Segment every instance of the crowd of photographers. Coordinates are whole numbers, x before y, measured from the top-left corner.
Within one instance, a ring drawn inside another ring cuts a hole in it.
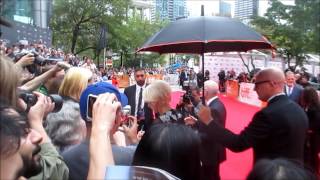
[[[182,179],[220,179],[219,170],[219,164],[226,159],[225,150],[223,146],[212,139],[210,129],[213,116],[218,126],[225,127],[226,112],[224,106],[220,101],[213,114],[208,106],[217,99],[219,89],[217,83],[195,74],[191,68],[188,73],[189,80],[197,79],[199,87],[205,80],[203,99],[200,98],[201,94],[200,88],[190,85],[190,80],[184,85],[185,77],[180,74],[180,81],[186,90],[175,110],[170,105],[172,91],[170,87],[165,81],[156,81],[148,85],[145,78],[147,73],[162,73],[158,70],[152,69],[120,69],[118,73],[132,73],[137,84],[126,88],[125,92],[121,93],[118,88],[98,78],[110,75],[107,79],[111,79],[116,70],[108,72],[96,67],[90,58],[86,57],[81,59],[71,54],[66,54],[59,50],[45,47],[41,41],[34,44],[28,44],[22,40],[19,45],[9,48],[1,44],[0,77],[1,88],[0,92],[1,158],[1,179],[16,179],[20,177],[35,179],[104,179],[106,172],[106,167],[114,165],[141,166],[148,166],[162,169]],[[291,167],[302,171],[296,173],[304,178],[316,178],[310,173],[304,170],[300,165],[282,160],[263,161],[264,167],[273,163],[284,168],[279,172],[276,167],[273,171],[275,177],[280,174],[289,179],[296,176],[291,174]],[[259,172],[259,166],[257,171],[247,178],[260,178],[264,172]],[[205,71],[205,77],[209,77],[209,73]]]

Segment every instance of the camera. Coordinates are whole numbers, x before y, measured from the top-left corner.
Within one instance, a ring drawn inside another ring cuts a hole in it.
[[[21,91],[19,97],[20,98],[26,103],[28,107],[34,106],[38,100],[37,96],[34,94],[29,92],[23,91]],[[61,96],[56,94],[52,94],[47,97],[50,97],[51,101],[55,103],[55,106],[53,112],[57,112],[60,111],[63,105],[63,100]]]
[[[25,52],[16,54],[15,57],[14,61],[15,59],[15,61],[19,61],[22,57],[28,54],[32,54],[32,55],[35,59],[34,58],[34,63],[38,65],[42,65],[42,64],[45,60],[45,58],[40,55],[35,51],[26,52],[25,50]]]
[[[188,104],[190,104],[192,101],[192,96],[191,91],[187,91],[185,94],[184,93],[182,97],[183,103]]]
[[[19,61],[22,57],[28,54],[31,54],[34,58],[34,63],[31,65],[26,66],[26,67],[31,74],[37,73],[35,74],[40,74],[37,70],[37,69],[36,65],[43,66],[47,63],[45,62],[54,62],[63,61],[63,59],[61,58],[45,58],[38,53],[39,52],[33,51],[29,51],[31,52],[25,51],[24,52],[15,54],[14,62],[15,60],[15,62]]]

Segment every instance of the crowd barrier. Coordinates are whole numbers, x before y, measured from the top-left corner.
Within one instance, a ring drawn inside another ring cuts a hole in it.
[[[236,98],[237,99],[242,102],[256,106],[260,107],[264,107],[266,106],[266,102],[264,102],[258,99],[258,95],[257,94],[254,90],[254,84],[252,83],[240,83],[240,85],[237,81],[233,80],[229,80],[226,82],[226,86],[227,90],[226,92],[228,97]]]
[[[173,85],[178,85],[179,83],[179,75],[175,74],[168,74],[163,77],[165,79],[162,79],[168,83],[168,84]]]
[[[129,76],[127,75],[117,75],[118,85],[119,88],[125,88],[129,86]]]
[[[239,94],[239,86],[238,81],[234,80],[230,80],[226,81],[226,92],[228,97],[237,98],[238,98]]]
[[[146,75],[146,79],[148,84],[149,84],[156,80],[163,80],[163,75],[161,74],[155,74],[153,75]]]

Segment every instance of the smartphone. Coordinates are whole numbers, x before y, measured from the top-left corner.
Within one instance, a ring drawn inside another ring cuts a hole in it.
[[[126,105],[126,106],[122,108],[122,122],[126,124],[128,126],[130,126],[130,122],[128,116],[130,115],[131,111],[131,106],[130,105]]]
[[[93,105],[95,102],[97,98],[97,96],[92,94],[89,94],[87,101],[87,119],[88,121],[92,121],[92,115]]]

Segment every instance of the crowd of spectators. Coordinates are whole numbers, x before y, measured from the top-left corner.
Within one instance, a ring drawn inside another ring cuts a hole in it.
[[[46,47],[41,41],[29,45],[25,40],[16,45],[9,47],[1,41],[0,64],[0,122],[1,128],[0,137],[1,179],[16,179],[22,176],[31,179],[104,179],[108,166],[148,166],[162,169],[181,179],[220,179],[219,164],[226,160],[225,147],[237,152],[253,147],[255,154],[255,166],[247,179],[290,179],[292,174],[288,173],[292,168],[296,173],[295,177],[316,179],[315,175],[303,167],[304,157],[308,158],[305,163],[312,168],[319,167],[319,161],[314,161],[314,156],[319,154],[319,128],[319,98],[314,89],[310,89],[302,74],[300,83],[304,86],[300,100],[301,108],[283,94],[285,86],[285,77],[283,72],[272,69],[262,70],[255,75],[255,88],[261,100],[275,102],[275,104],[258,112],[248,126],[239,135],[225,129],[226,111],[218,96],[219,91],[218,84],[210,79],[210,71],[195,73],[193,69],[182,69],[179,76],[180,83],[186,91],[175,110],[170,105],[172,93],[170,86],[164,81],[159,80],[147,85],[146,74],[162,74],[167,73],[160,69],[110,68],[106,69],[96,66],[90,57],[81,57],[52,48]],[[121,93],[117,87],[107,82],[117,76],[128,75],[135,79],[137,84]],[[232,69],[224,75],[220,75],[222,79],[237,79],[242,82],[248,82],[248,74],[242,73],[238,77]],[[281,166],[266,176],[262,167]],[[130,115],[125,114],[124,109],[133,101],[138,103],[132,105]],[[288,115],[278,111],[287,108],[292,111]],[[303,155],[304,148],[313,152]],[[204,94],[201,95],[200,88],[204,88]],[[146,116],[146,109],[151,112]],[[283,144],[278,144],[279,138]],[[292,92],[288,86],[288,93]],[[274,137],[280,133],[281,137]],[[289,120],[294,121],[288,125]],[[319,173],[317,169],[312,170]]]
[[[216,75],[218,75],[219,83],[219,88],[220,92],[225,92],[226,85],[226,81],[229,80],[236,80],[239,84],[242,83],[254,83],[255,80],[254,75],[261,69],[255,70],[249,73],[245,72],[240,72],[237,76],[233,69],[229,70],[226,73],[225,70],[221,69],[219,73]],[[293,73],[295,74],[296,83],[302,86],[303,87],[312,86],[318,90],[320,90],[320,73],[316,76],[304,70],[297,70]],[[290,71],[288,70],[287,70],[285,71]]]

